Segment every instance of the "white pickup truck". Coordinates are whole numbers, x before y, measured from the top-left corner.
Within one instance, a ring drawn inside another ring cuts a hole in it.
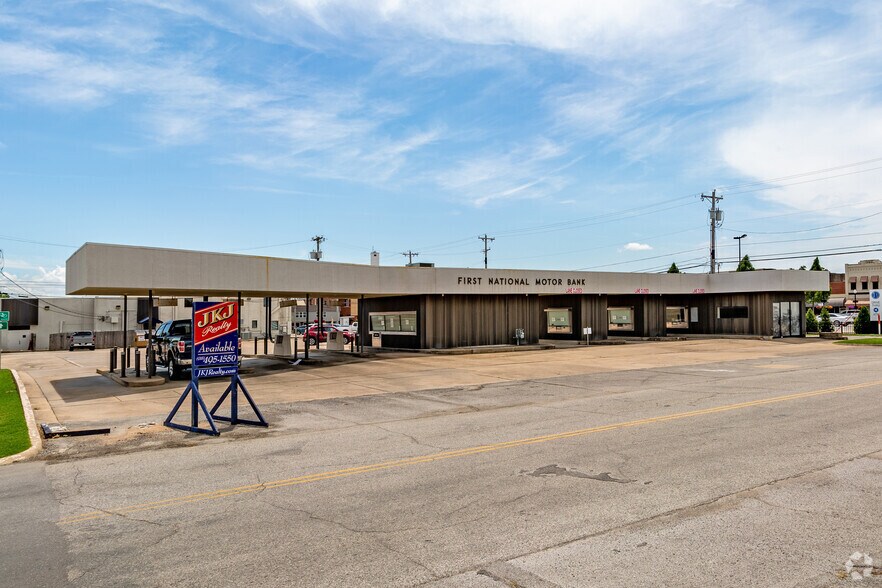
[[[69,350],[74,351],[75,349],[84,348],[94,351],[95,349],[95,336],[93,331],[77,331],[72,334],[69,341]]]

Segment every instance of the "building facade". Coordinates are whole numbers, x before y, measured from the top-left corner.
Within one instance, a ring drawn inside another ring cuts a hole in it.
[[[80,248],[67,262],[67,294],[115,294],[165,296],[206,296],[290,298],[345,298],[358,300],[359,343],[384,347],[422,349],[511,344],[520,332],[525,343],[548,339],[582,339],[587,328],[595,340],[611,337],[660,337],[672,335],[749,335],[771,337],[800,336],[804,335],[804,292],[828,289],[830,276],[826,271],[770,270],[708,274],[652,274],[539,270],[511,270],[363,265],[89,243]]]
[[[880,281],[882,274],[882,260],[873,259],[871,260],[862,260],[855,264],[845,264],[846,306],[850,308],[869,306],[869,291],[879,289]]]

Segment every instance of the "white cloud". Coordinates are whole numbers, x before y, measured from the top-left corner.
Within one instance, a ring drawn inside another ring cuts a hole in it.
[[[5,266],[24,270],[17,273],[4,272],[21,286],[10,283],[6,283],[1,286],[5,291],[15,292],[22,295],[58,295],[63,293],[66,271],[64,266],[57,266],[48,270],[40,266],[35,266],[27,262],[11,260],[5,260]]]
[[[482,207],[493,201],[537,198],[544,197],[563,188],[569,181],[561,173],[582,158],[577,158],[561,163],[562,158],[569,152],[566,147],[543,138],[532,144],[505,153],[491,152],[469,158],[437,174],[435,180],[442,188],[477,207]]]
[[[779,104],[741,126],[734,127],[722,135],[719,147],[724,162],[748,178],[763,180],[829,168],[882,157],[882,107],[859,102],[849,104],[806,106],[795,104]],[[759,193],[761,198],[801,210],[829,209],[831,215],[842,214],[853,215],[855,203],[882,199],[877,190],[882,170],[852,173],[882,166],[882,161],[871,164],[834,170],[825,173],[780,180],[775,188]],[[813,181],[825,177],[829,180]]]
[[[648,251],[654,248],[648,244],[643,244],[636,242],[629,242],[624,246],[624,250],[629,251]]]

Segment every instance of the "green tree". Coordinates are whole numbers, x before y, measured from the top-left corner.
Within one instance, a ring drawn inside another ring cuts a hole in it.
[[[754,267],[750,261],[749,257],[746,253],[739,263],[736,272],[749,271],[754,271]]]
[[[806,312],[806,332],[818,332],[819,325],[813,309],[809,308]]]
[[[670,267],[667,272],[668,273],[681,273],[679,269],[676,264],[677,263],[672,263]]]
[[[820,321],[819,326],[821,332],[833,332],[833,326],[831,321],[828,310],[824,308],[821,313]]]
[[[826,303],[830,295],[830,291],[806,291],[805,301],[807,305],[813,306]],[[818,257],[816,257],[808,271],[827,271],[821,265]],[[800,269],[804,269],[803,265]]]
[[[862,307],[855,319],[854,326],[854,332],[857,334],[871,334],[876,332],[876,330],[873,326],[871,321],[870,312],[868,307]]]

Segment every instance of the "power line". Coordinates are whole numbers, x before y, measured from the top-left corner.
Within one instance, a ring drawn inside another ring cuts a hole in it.
[[[845,164],[838,166],[804,172],[773,178],[744,183],[719,187],[723,190],[732,190],[732,189],[749,187],[767,184],[822,173],[859,166],[882,161],[882,157],[862,161]],[[880,168],[871,168],[875,170]],[[864,170],[868,172],[873,170]]]
[[[50,246],[76,249],[78,246],[48,242],[25,239],[14,237],[0,235],[0,240],[19,242],[23,243]]]

